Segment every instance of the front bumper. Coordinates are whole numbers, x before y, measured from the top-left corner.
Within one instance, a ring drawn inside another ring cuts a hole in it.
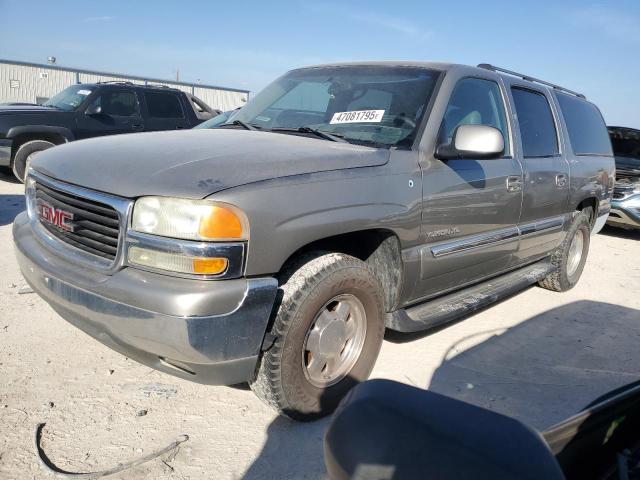
[[[63,318],[109,347],[149,367],[200,383],[229,385],[249,380],[254,372],[277,291],[277,280],[270,277],[263,278],[208,281],[178,278],[127,267],[111,275],[86,270],[71,263],[43,246],[34,234],[26,212],[15,219],[13,230],[17,258],[24,277],[34,290]]]
[[[0,166],[10,166],[11,161],[12,141],[11,139],[0,139]]]
[[[636,194],[623,200],[613,200],[611,206],[611,211],[607,223],[614,226],[626,228],[640,228],[640,194]]]

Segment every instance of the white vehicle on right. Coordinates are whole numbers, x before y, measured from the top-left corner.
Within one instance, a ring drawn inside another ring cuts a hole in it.
[[[640,130],[636,129],[610,126],[608,129],[614,151],[616,166],[616,179],[610,213],[607,223],[613,226],[629,229],[640,229]]]

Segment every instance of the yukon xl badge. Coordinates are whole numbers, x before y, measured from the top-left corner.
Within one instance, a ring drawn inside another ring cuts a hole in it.
[[[56,208],[44,200],[38,199],[37,206],[38,215],[41,221],[68,232],[74,232],[74,225],[70,222],[74,218],[73,213],[60,209]]]
[[[432,231],[431,232],[427,232],[427,237],[430,238],[437,238],[445,236],[449,236],[454,235],[460,233],[460,229],[457,227],[450,227],[450,228]]]

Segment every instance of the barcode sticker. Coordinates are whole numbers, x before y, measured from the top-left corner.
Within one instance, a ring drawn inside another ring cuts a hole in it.
[[[330,124],[356,123],[365,122],[380,123],[386,110],[362,110],[358,111],[336,112],[331,119]]]

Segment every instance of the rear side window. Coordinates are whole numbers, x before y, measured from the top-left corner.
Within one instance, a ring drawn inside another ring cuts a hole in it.
[[[176,95],[168,93],[156,92],[145,92],[144,94],[150,116],[158,118],[183,118],[183,112],[179,100]]]
[[[592,104],[586,101],[566,94],[558,93],[557,96],[561,111],[567,126],[569,137],[573,150],[576,155],[612,155],[610,139],[602,116],[597,108]]]
[[[512,88],[512,92],[522,141],[524,157],[538,157],[551,156],[559,154],[556,129],[550,106],[545,96],[541,93],[519,88]]]

